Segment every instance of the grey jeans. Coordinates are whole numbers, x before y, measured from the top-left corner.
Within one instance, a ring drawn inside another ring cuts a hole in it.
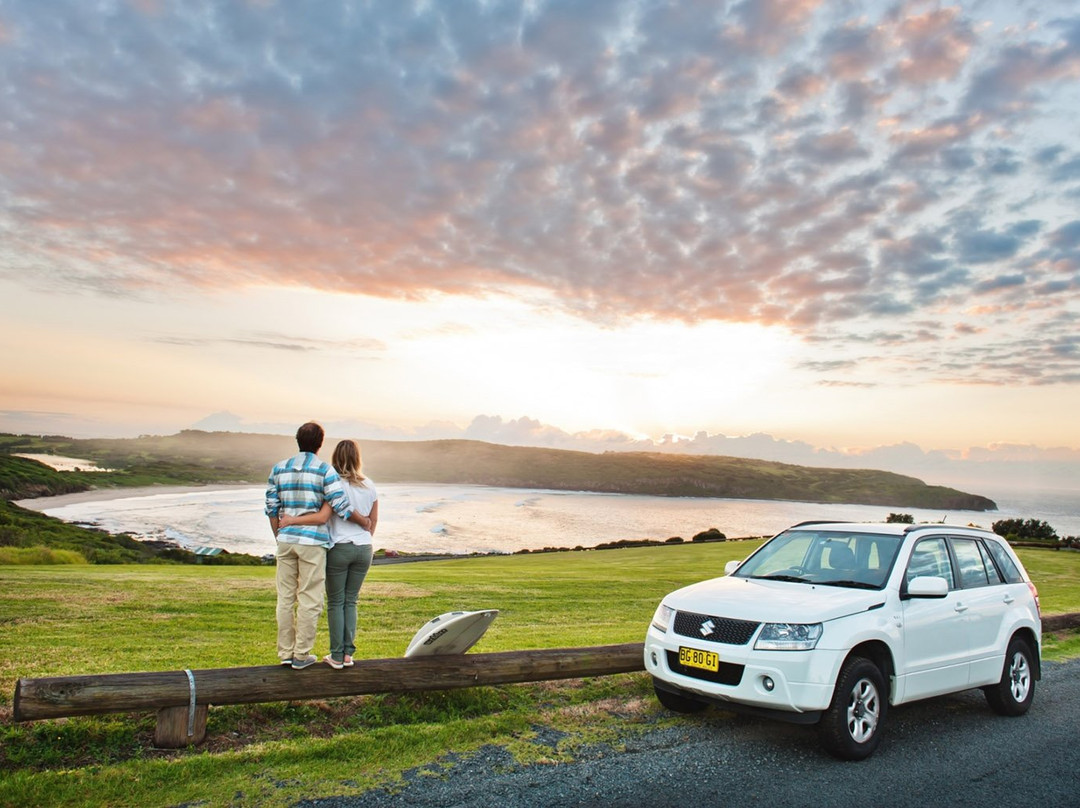
[[[352,656],[355,652],[355,637],[357,622],[357,605],[358,593],[372,562],[373,548],[370,544],[361,545],[344,543],[335,545],[326,553],[326,571],[327,615],[329,631],[331,657],[340,663],[346,655]]]

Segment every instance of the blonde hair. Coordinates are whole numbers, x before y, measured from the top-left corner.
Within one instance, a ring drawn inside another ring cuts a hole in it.
[[[353,484],[362,484],[365,478],[362,472],[362,461],[360,448],[356,441],[351,439],[340,441],[335,447],[332,457],[332,465],[343,479]]]

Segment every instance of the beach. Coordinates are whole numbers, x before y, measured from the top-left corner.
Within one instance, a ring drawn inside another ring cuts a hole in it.
[[[14,500],[13,504],[23,508],[40,512],[46,512],[52,509],[87,503],[107,502],[116,500],[164,495],[178,495],[203,492],[208,493],[251,488],[251,483],[231,483],[233,484],[187,485],[161,485],[124,488],[111,487],[105,488],[96,488],[85,491],[30,499]]]
[[[1080,518],[1070,500],[1000,502],[1000,509],[992,512],[923,510],[899,507],[762,500],[669,497],[441,484],[376,483],[380,505],[380,518],[375,547],[403,552],[444,555],[504,553],[550,548],[571,549],[621,541],[692,539],[694,535],[714,527],[730,538],[768,536],[802,520],[883,521],[893,512],[910,513],[916,521],[990,527],[997,520],[1009,518],[1047,518],[1062,536],[1080,534]],[[74,523],[100,528],[114,534],[127,533],[141,540],[170,542],[185,547],[210,546],[258,556],[273,553],[275,545],[263,508],[264,486],[249,483],[194,486],[155,486],[129,489],[105,488],[47,498],[21,500],[16,504]]]

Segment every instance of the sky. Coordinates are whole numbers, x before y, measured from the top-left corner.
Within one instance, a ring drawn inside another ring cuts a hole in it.
[[[648,449],[762,456],[792,462],[886,466],[935,480],[988,468],[1004,480],[1021,469],[1035,483],[1080,488],[1080,10],[1074,0],[931,2],[578,0],[366,2],[0,0],[0,431],[120,437],[193,428],[288,432],[310,417],[360,439],[458,437],[591,450]]]

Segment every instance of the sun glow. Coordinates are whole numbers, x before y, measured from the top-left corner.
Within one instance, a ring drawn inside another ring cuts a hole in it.
[[[440,390],[453,390],[452,401],[465,412],[525,413],[573,432],[602,426],[632,433],[693,429],[704,421],[714,421],[720,412],[749,405],[758,389],[788,366],[789,359],[797,350],[795,340],[782,330],[757,326],[710,323],[695,326],[648,320],[606,327],[509,303],[489,301],[453,311],[455,320],[463,326],[417,336],[397,357],[407,365],[424,359],[428,384]]]
[[[422,301],[400,301],[314,291],[263,287],[242,296],[170,301],[167,317],[159,306],[143,309],[131,327],[143,336],[139,341],[119,340],[107,311],[52,303],[45,323],[14,312],[37,345],[37,368],[42,358],[70,384],[78,383],[84,398],[117,399],[186,412],[177,429],[215,411],[243,412],[250,421],[290,421],[298,418],[351,419],[408,430],[437,420],[466,425],[479,414],[533,418],[571,432],[605,429],[652,436],[750,424],[763,399],[762,389],[781,381],[804,350],[794,336],[780,328],[740,324],[706,323],[694,325],[643,318],[604,326],[560,312],[543,301],[496,296],[479,299],[436,295]],[[19,378],[24,388],[19,407],[46,410],[61,392],[53,389],[58,374],[37,374],[13,347],[6,359],[9,387]]]

